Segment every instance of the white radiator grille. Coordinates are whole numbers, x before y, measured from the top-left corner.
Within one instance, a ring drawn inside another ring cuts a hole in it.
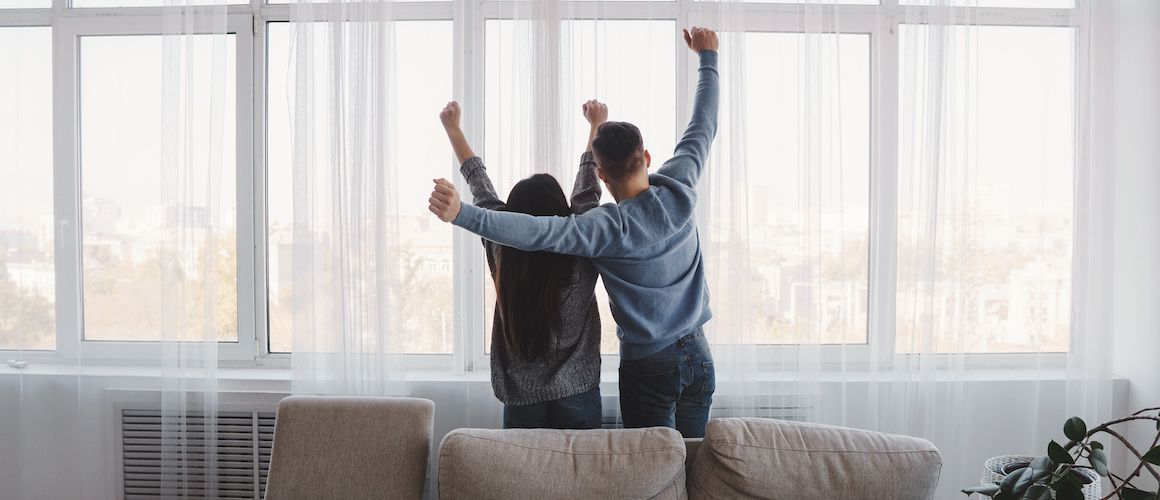
[[[123,482],[123,495],[126,500],[169,498],[176,496],[192,498],[208,497],[234,499],[259,499],[263,497],[268,472],[275,417],[275,412],[219,412],[216,424],[216,456],[211,458],[216,464],[217,484],[213,491],[208,491],[205,480],[206,448],[203,415],[195,413],[187,414],[184,421],[184,447],[179,446],[178,431],[166,437],[170,446],[163,448],[162,412],[155,410],[123,409],[121,415]],[[164,420],[175,425],[181,425],[174,416],[169,416]]]

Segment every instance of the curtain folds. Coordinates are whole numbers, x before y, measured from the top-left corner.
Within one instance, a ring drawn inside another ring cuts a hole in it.
[[[897,30],[871,38],[847,6],[828,1],[811,2],[771,14],[785,32],[756,33],[742,14],[745,2],[722,2],[705,19],[723,30],[721,127],[700,192],[700,226],[715,316],[708,327],[719,374],[715,416],[760,415],[807,420],[925,437],[938,445],[945,459],[938,498],[950,497],[975,480],[985,457],[1003,454],[1039,454],[1069,415],[1098,420],[1110,416],[1112,392],[1106,299],[1096,289],[1106,255],[1104,228],[1094,217],[1107,212],[1106,180],[1094,171],[1089,146],[1105,139],[1091,121],[1091,20],[1099,6],[1083,1],[1064,26],[1023,28],[983,25],[975,2],[924,0],[903,3]],[[879,64],[871,70],[856,61],[868,53]],[[986,381],[1011,379],[1001,391]]]
[[[397,96],[393,89],[399,76],[393,63],[397,48],[390,2],[341,2],[323,7],[304,1],[291,5],[290,59],[272,64],[287,65],[287,102],[273,102],[288,109],[290,121],[292,232],[290,332],[292,339],[292,392],[306,394],[405,395],[403,297],[413,291],[403,290],[400,275],[401,242],[407,238],[400,226],[397,172]]]

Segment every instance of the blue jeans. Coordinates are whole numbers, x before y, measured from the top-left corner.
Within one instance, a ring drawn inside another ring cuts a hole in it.
[[[503,418],[504,428],[594,429],[602,428],[602,405],[599,386],[585,392],[555,400],[519,406],[505,405]]]
[[[629,428],[664,426],[677,429],[686,438],[703,437],[715,388],[715,372],[711,352],[702,330],[698,329],[658,352],[640,360],[620,360],[620,401],[624,427]]]

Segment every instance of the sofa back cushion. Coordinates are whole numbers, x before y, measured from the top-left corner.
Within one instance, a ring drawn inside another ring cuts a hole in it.
[[[685,447],[678,432],[668,427],[625,430],[597,430],[575,431],[528,429],[495,430],[491,429],[458,429],[446,435],[440,446],[438,469],[438,491],[440,499],[586,498],[646,498],[683,499],[687,497],[685,487]]]
[[[427,399],[404,398],[293,396],[282,400],[278,408],[266,494],[266,500],[315,499],[319,500],[400,499],[423,499],[433,427],[433,403]]]
[[[730,418],[710,420],[692,466],[688,488],[691,499],[727,499],[760,498],[782,500],[881,500],[927,500],[933,498],[941,466],[939,451],[929,442],[918,438],[822,425],[754,418]]]

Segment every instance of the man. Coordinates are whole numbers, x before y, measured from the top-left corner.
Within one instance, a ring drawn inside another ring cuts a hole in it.
[[[715,388],[714,364],[702,328],[711,316],[698,233],[695,223],[696,186],[716,130],[718,107],[717,34],[711,30],[695,27],[683,33],[687,46],[700,57],[699,76],[692,118],[672,157],[653,176],[647,173],[651,160],[636,126],[622,122],[607,122],[599,128],[592,144],[599,176],[618,203],[602,205],[581,215],[566,217],[539,217],[462,205],[453,184],[438,178],[428,208],[446,222],[450,222],[497,243],[529,251],[545,251],[591,258],[604,280],[621,341],[620,402],[625,427],[669,426],[677,429],[686,437],[702,437]]]

